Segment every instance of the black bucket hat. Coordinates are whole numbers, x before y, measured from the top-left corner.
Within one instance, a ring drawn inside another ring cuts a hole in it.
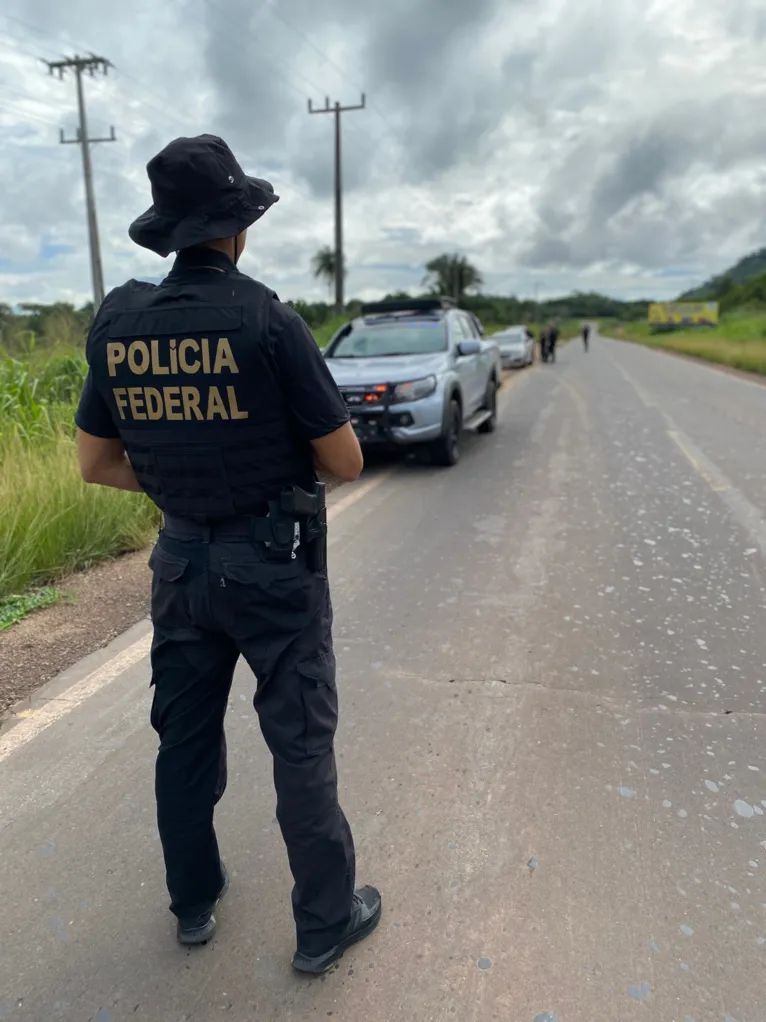
[[[269,181],[246,176],[227,144],[217,136],[205,134],[192,138],[181,137],[175,140],[149,161],[147,169],[152,189],[153,205],[130,225],[129,234],[134,243],[166,257],[172,252],[208,241],[234,237],[258,220],[279,199]]]

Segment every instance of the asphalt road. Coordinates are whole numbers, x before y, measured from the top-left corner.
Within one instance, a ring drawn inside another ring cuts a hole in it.
[[[147,626],[143,625],[45,690],[33,712],[0,733],[0,1019],[85,1022],[277,1022],[333,1018],[345,1022],[490,1022],[763,1022],[766,1013],[766,635],[763,622],[766,531],[766,388],[716,370],[596,338],[587,356],[576,341],[562,350],[558,363],[523,374],[503,398],[501,424],[494,436],[473,438],[455,470],[398,465],[333,494],[331,557],[342,708],[338,745],[343,803],[356,834],[360,880],[383,889],[385,918],[376,936],[346,956],[338,970],[318,982],[292,976],[288,870],[275,821],[269,764],[250,704],[252,680],[240,671],[229,711],[230,789],[218,813],[219,837],[233,879],[214,945],[191,953],[177,948],[167,906],[152,800],[153,734],[148,725]]]

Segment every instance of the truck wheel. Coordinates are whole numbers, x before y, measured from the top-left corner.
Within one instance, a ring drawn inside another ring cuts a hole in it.
[[[462,429],[462,414],[459,402],[452,398],[448,412],[445,432],[431,446],[431,456],[434,464],[445,467],[452,467],[458,462],[460,455],[460,436]]]
[[[491,411],[491,416],[479,426],[478,432],[482,434],[490,434],[495,431],[497,423],[497,383],[493,376],[488,383],[483,409]]]

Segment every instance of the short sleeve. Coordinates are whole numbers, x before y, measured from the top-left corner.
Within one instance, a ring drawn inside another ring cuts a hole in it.
[[[103,439],[117,439],[120,435],[112,417],[111,411],[104,397],[98,392],[93,380],[92,371],[89,371],[83,388],[75,418],[76,425],[84,432]]]
[[[273,337],[273,351],[279,375],[288,404],[306,439],[315,440],[328,435],[343,426],[350,418],[346,405],[317,344],[305,323],[298,315],[293,313],[282,325],[278,324]]]

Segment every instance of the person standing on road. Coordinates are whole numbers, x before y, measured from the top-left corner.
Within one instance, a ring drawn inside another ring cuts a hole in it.
[[[549,348],[548,329],[543,325],[540,330],[539,341],[541,359],[544,363],[548,361],[549,353]]]
[[[547,330],[548,352],[548,359],[555,364],[556,358],[556,347],[559,336],[559,328],[555,321],[551,321]]]
[[[589,349],[589,341],[591,329],[589,323],[584,323],[582,329],[582,336],[584,348],[585,352],[587,353]]]
[[[177,253],[173,268],[159,286],[132,280],[108,294],[87,337],[88,374],[76,416],[81,473],[85,481],[148,494],[163,513],[163,526],[152,554],[152,723],[160,739],[156,770],[158,822],[178,940],[185,946],[208,942],[216,931],[215,907],[229,885],[213,826],[214,808],[225,790],[227,757],[224,720],[235,665],[241,653],[257,677],[254,707],[274,761],[277,813],[295,883],[292,898],[297,937],[293,968],[306,973],[324,972],[354,943],[373,932],[381,916],[381,894],[371,886],[355,891],[355,854],[350,828],[338,802],[334,742],[338,713],[326,553],[326,514],[316,467],[349,482],[360,474],[363,459],[345,404],[304,321],[269,289],[236,269],[250,227],[279,200],[269,182],[246,176],[223,139],[205,135],[174,140],[147,164],[154,203],[130,228],[131,240],[163,257]]]

